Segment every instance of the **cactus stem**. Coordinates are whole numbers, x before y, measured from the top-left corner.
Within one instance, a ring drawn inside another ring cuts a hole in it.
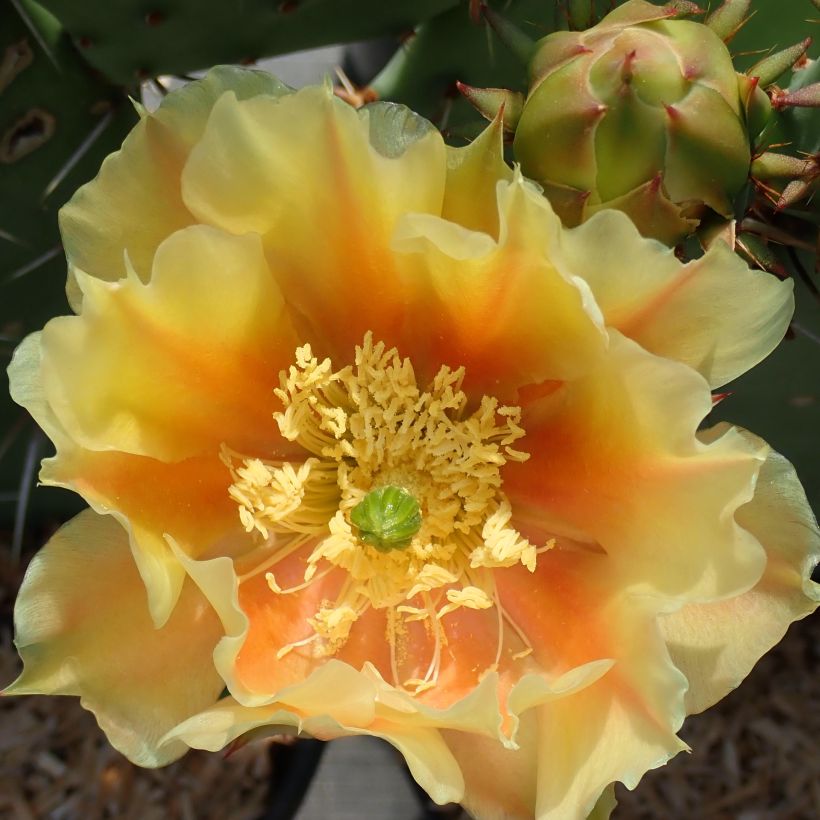
[[[779,199],[780,193],[776,189],[759,179],[752,177],[751,180],[757,190],[760,191],[765,198],[774,207]]]
[[[595,8],[592,0],[567,0],[566,15],[571,29],[581,31],[593,26],[595,22]]]
[[[591,106],[588,110],[589,119],[593,122],[603,117],[609,110],[609,106],[602,103]]]
[[[772,251],[766,242],[757,234],[744,231],[737,236],[737,248],[748,261],[762,269],[777,276],[784,280],[789,278],[788,272],[783,264]]]
[[[749,76],[745,84],[746,98],[744,101],[744,105],[748,106],[749,101],[753,95],[760,82],[760,78],[756,76]]]
[[[44,442],[42,433],[35,427],[29,438],[26,448],[15,510],[14,526],[11,547],[11,557],[14,563],[18,564],[21,558],[25,524],[29,507],[30,494],[36,480],[37,468]]]
[[[818,160],[814,157],[797,157],[785,154],[781,154],[769,151],[765,151],[754,158],[751,167],[751,176],[757,180],[766,180],[780,178],[809,178],[818,176]]]
[[[33,53],[27,39],[24,38],[19,41],[8,45],[4,51],[0,65],[0,93],[14,80],[17,75],[30,65],[33,59]]]
[[[784,189],[775,206],[775,211],[780,211],[806,198],[811,192],[814,187],[814,179],[796,179],[789,182]],[[813,253],[816,250],[813,245],[806,249]]]
[[[819,336],[801,324],[793,321],[789,327],[796,333],[803,336],[816,344],[820,345],[820,336]]]
[[[755,235],[788,247],[792,247],[811,252],[815,250],[814,245],[808,241],[802,240],[795,236],[791,233],[778,227],[759,220],[748,217],[743,219],[739,226],[740,230],[747,234],[751,233]]]
[[[23,247],[27,247],[28,243],[24,242],[23,240],[11,233],[0,228],[0,239],[4,240]]]
[[[670,0],[664,7],[670,17],[674,17],[688,15],[696,15],[705,14],[704,10],[695,3],[690,0]]]
[[[461,82],[457,81],[456,86],[458,90],[482,116],[492,121],[500,116],[505,131],[514,132],[520,118],[524,102],[524,97],[521,93],[499,88],[476,88]]]

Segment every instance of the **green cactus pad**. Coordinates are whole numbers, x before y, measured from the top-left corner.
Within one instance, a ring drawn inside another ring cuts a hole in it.
[[[41,327],[52,316],[65,312],[66,264],[57,224],[57,211],[78,186],[95,176],[104,157],[119,146],[137,118],[125,89],[111,86],[93,72],[79,56],[59,22],[30,0],[22,0],[17,4],[0,4],[0,367],[7,367],[13,347],[27,334]],[[26,444],[35,428],[33,422],[26,426],[26,414],[4,392],[0,404],[0,495],[13,499],[25,482]],[[75,510],[69,495],[55,489],[31,494],[32,512]],[[15,516],[14,503],[0,505],[0,518],[8,524]]]
[[[123,0],[114,3],[95,0],[41,0],[42,4],[62,22],[87,60],[112,82],[125,84],[160,74],[183,74],[219,63],[238,63],[314,47],[370,38],[412,30],[417,23],[456,5],[457,0],[417,0],[412,3],[385,3],[380,0],[292,0],[285,2],[266,0],[245,0],[241,3],[222,0]]]
[[[360,540],[382,552],[406,549],[421,527],[422,518],[418,502],[415,497],[401,487],[387,485],[371,491],[365,497],[350,513],[351,522],[357,527]]]

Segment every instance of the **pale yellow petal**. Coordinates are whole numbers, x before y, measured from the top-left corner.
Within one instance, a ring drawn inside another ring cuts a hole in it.
[[[52,319],[43,331],[40,377],[50,408],[76,444],[94,450],[116,450],[170,460],[217,451],[223,442],[242,452],[270,454],[283,442],[270,416],[277,406],[273,392],[280,370],[291,361],[296,341],[284,311],[284,303],[267,268],[257,236],[234,237],[206,226],[193,226],[175,234],[163,242],[156,255],[151,280],[146,285],[133,275],[112,284],[83,274],[78,279],[85,295],[81,316]]]
[[[529,712],[522,721],[519,730],[519,749],[506,748],[498,740],[458,731],[443,730],[442,735],[458,762],[465,782],[465,790],[462,804],[475,820],[533,820],[535,813],[537,784],[536,725],[533,712]]]
[[[586,283],[555,268],[550,258],[551,249],[558,241],[561,225],[546,200],[519,175],[510,183],[499,181],[496,192],[500,225],[498,240],[486,233],[474,231],[432,215],[407,215],[398,223],[392,244],[408,280],[423,284],[427,294],[424,307],[425,333],[406,343],[415,365],[418,360],[466,367],[467,389],[507,398],[523,385],[545,380],[579,377],[602,354],[606,344],[601,317]]]
[[[406,309],[413,300],[414,283],[399,280],[389,242],[398,215],[409,212],[440,213],[446,173],[445,147],[439,133],[433,130],[407,145],[399,156],[385,156],[371,144],[368,120],[324,88],[311,87],[277,100],[260,97],[242,102],[227,93],[216,103],[201,140],[192,152],[183,173],[183,193],[188,206],[200,221],[237,233],[252,231],[262,235],[269,263],[302,332],[318,345],[320,354],[346,358],[367,332],[394,343],[396,330],[411,319]]]
[[[105,280],[113,281],[127,275],[122,252],[127,253],[138,275],[145,281],[149,278],[156,249],[171,233],[196,222],[181,199],[180,177],[187,155],[200,136],[215,101],[229,88],[239,99],[259,94],[276,95],[287,93],[288,89],[268,73],[220,66],[166,98],[156,112],[143,116],[124,142],[122,149],[110,155],[104,162],[97,177],[78,191],[60,213],[61,234],[69,261],[80,270]],[[77,289],[70,280],[69,288],[75,308],[79,306]]]
[[[627,217],[619,211],[605,210],[577,228],[564,232],[557,258],[574,275],[583,277],[591,288],[609,326],[615,327],[650,351],[688,364],[703,374],[712,387],[717,387],[744,373],[767,356],[783,338],[794,309],[791,281],[780,281],[766,272],[752,270],[722,242],[715,243],[702,258],[683,264],[674,256],[674,251],[652,240],[643,239]]]
[[[8,371],[9,388],[12,399],[27,410],[41,428],[56,446],[69,440],[67,435],[48,402],[40,374],[42,355],[42,332],[38,331],[28,335],[15,350]]]
[[[715,703],[740,684],[760,657],[782,639],[789,624],[813,612],[820,602],[820,585],[811,581],[811,571],[820,559],[820,532],[793,467],[779,454],[770,452],[760,474],[753,499],[738,509],[736,515],[737,522],[759,539],[767,553],[766,571],[756,586],[744,594],[724,601],[708,604],[691,604],[662,618],[661,626],[674,660],[691,682],[686,702],[689,713],[699,712]],[[725,424],[706,433],[710,438],[722,434]],[[759,439],[744,432],[744,436],[758,443]]]
[[[93,711],[112,744],[139,766],[159,766],[184,754],[185,746],[179,742],[160,747],[159,740],[173,726],[214,702],[223,686],[210,658],[221,629],[215,614],[193,584],[187,583],[172,617],[162,630],[155,629],[149,615],[143,584],[133,564],[126,533],[114,519],[86,511],[62,528],[32,561],[15,607],[16,642],[24,663],[24,671],[5,693],[80,695],[84,706]]]
[[[413,776],[436,803],[460,802],[464,793],[464,784],[459,766],[439,732],[434,729],[406,724],[393,724],[379,719],[364,725],[342,723],[332,714],[335,697],[327,697],[330,689],[323,692],[322,709],[305,714],[277,703],[253,707],[241,705],[230,697],[175,727],[164,739],[164,744],[183,743],[192,748],[218,751],[242,736],[254,739],[277,733],[289,733],[329,740],[355,735],[378,737],[390,743],[403,755]]]
[[[524,534],[534,543],[552,532],[599,546],[612,558],[612,573],[622,573],[623,583],[640,583],[653,592],[701,600],[729,597],[752,587],[762,574],[765,558],[757,539],[734,522],[734,511],[752,497],[756,477],[767,451],[729,431],[712,443],[699,442],[695,431],[713,406],[706,381],[688,366],[653,355],[613,330],[608,354],[585,378],[562,385],[526,404],[522,423],[527,432],[525,442],[531,458],[523,464],[507,464],[504,469],[505,488]]]
[[[503,160],[503,129],[500,119],[496,119],[475,139],[464,147],[447,147],[447,175],[441,215],[443,219],[456,223],[472,231],[480,232],[498,238],[499,218],[496,193],[496,185],[500,181],[512,182],[513,173]]]
[[[609,820],[610,816],[617,806],[617,800],[615,796],[614,784],[605,789],[587,820]]]
[[[135,562],[145,583],[149,608],[157,626],[164,624],[174,607],[183,584],[185,572],[168,546],[165,536],[171,536],[185,552],[195,558],[226,554],[235,555],[253,549],[253,541],[241,526],[235,503],[228,496],[230,474],[216,452],[171,463],[115,451],[90,451],[64,444],[59,447],[57,456],[43,462],[40,479],[44,484],[65,487],[80,493],[98,513],[114,515],[128,532]]]

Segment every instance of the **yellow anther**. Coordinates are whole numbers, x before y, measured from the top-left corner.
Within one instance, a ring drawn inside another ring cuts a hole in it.
[[[325,601],[308,622],[313,634],[279,651],[285,653],[304,646],[317,656],[334,655],[345,643],[357,619],[367,608],[386,609],[394,679],[397,684],[401,658],[397,647],[407,622],[423,620],[435,643],[427,675],[404,683],[418,692],[436,684],[442,646],[446,644],[441,618],[461,608],[480,610],[498,606],[491,570],[521,564],[534,571],[539,551],[512,527],[510,506],[502,490],[502,469],[508,461],[523,461],[529,456],[510,446],[524,435],[518,407],[502,406],[490,395],[471,405],[462,389],[465,369],[442,366],[426,390],[418,386],[412,363],[367,334],[351,365],[335,371],[328,359],[319,362],[308,344],[296,350],[295,364],[281,374],[276,394],[284,407],[273,416],[284,438],[298,443],[311,455],[299,463],[247,459],[226,449],[222,456],[234,479],[229,493],[238,506],[242,525],[266,538],[273,532],[313,539],[302,583],[283,591],[271,571],[265,576],[274,595],[297,592],[338,568],[348,574],[336,601]]]

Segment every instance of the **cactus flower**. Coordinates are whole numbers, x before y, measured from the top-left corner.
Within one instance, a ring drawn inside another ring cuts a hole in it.
[[[566,224],[576,225],[602,208],[616,208],[629,214],[643,234],[673,244],[692,231],[708,209],[730,218],[734,213],[734,199],[748,179],[750,150],[736,72],[725,44],[707,25],[677,18],[673,5],[661,7],[642,0],[628,0],[587,31],[551,33],[539,42],[530,66],[531,85],[515,134],[515,155],[526,175],[538,181]]]
[[[749,269],[722,243],[688,265],[638,233],[624,213],[604,211],[574,230],[565,229],[537,188],[503,163],[499,121],[467,148],[447,149],[437,131],[404,108],[380,103],[357,112],[321,87],[291,92],[263,74],[221,68],[165,99],[61,212],[74,315],[55,319],[23,342],[9,367],[12,391],[53,440],[57,453],[43,463],[41,481],[80,492],[91,507],[58,531],[31,564],[16,606],[16,639],[25,669],[6,694],[79,694],[116,747],[139,765],[162,766],[191,748],[216,750],[251,737],[288,731],[327,739],[360,733],[386,739],[403,754],[413,775],[437,803],[461,802],[477,817],[558,819],[606,816],[615,780],[630,786],[686,746],[676,735],[685,715],[719,700],[818,598],[807,576],[819,550],[813,519],[791,466],[751,434],[729,426],[702,430],[714,389],[766,357],[784,333],[792,310],[791,284]]]

